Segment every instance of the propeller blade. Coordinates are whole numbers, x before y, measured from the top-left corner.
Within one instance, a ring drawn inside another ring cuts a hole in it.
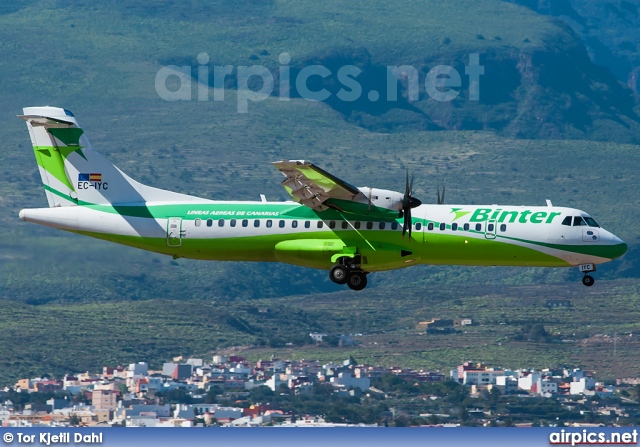
[[[406,170],[406,176],[405,193],[405,198],[410,194],[409,185],[409,181],[408,170]]]
[[[408,170],[406,170],[405,181],[405,192],[402,203],[401,217],[405,218],[403,221],[402,238],[408,231],[409,235],[409,239],[411,239],[412,229],[412,216],[411,209],[419,206],[423,203],[419,199],[412,197],[414,177],[413,172],[409,180]]]
[[[408,231],[409,235],[409,239],[411,238],[412,230],[412,223],[411,208],[407,208],[407,209],[404,214],[403,226],[402,237],[404,238],[405,235]]]
[[[441,205],[444,204],[445,196],[445,185],[443,185],[442,194],[440,194],[440,189],[438,185],[437,189],[437,204]]]

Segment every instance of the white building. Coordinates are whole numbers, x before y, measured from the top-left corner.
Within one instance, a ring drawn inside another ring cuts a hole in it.
[[[229,368],[229,373],[230,373],[234,376],[238,377],[242,377],[244,378],[250,375],[252,371],[251,368],[245,366],[241,364],[237,364]]]
[[[148,377],[147,379],[139,384],[140,392],[146,392],[153,389],[156,390],[165,390],[165,384],[164,380],[160,377]]]
[[[237,419],[243,417],[243,409],[235,407],[217,407],[214,411],[214,417],[217,419]]]
[[[128,418],[131,416],[139,416],[144,413],[155,413],[159,417],[170,417],[171,413],[170,404],[166,404],[164,405],[133,405],[125,410],[126,412],[126,417]]]
[[[505,375],[503,370],[498,370],[489,369],[485,370],[465,370],[463,373],[463,384],[468,385],[483,385],[496,384],[497,377],[500,377]]]
[[[576,395],[583,394],[587,390],[594,390],[596,383],[595,379],[583,377],[577,381],[571,382],[570,385],[570,395]]]
[[[329,382],[334,386],[343,386],[347,389],[352,388],[358,388],[363,391],[369,390],[370,386],[370,379],[367,377],[356,378],[353,374],[341,372],[337,377],[332,377]]]
[[[212,359],[212,363],[215,364],[219,365],[227,363],[229,360],[227,356],[221,355],[214,355]]]
[[[501,393],[506,394],[515,393],[518,389],[518,381],[515,377],[507,376],[497,376],[495,385],[499,389]]]
[[[202,367],[204,364],[203,359],[199,359],[191,358],[186,361],[187,364],[191,364],[194,367]]]
[[[518,387],[523,390],[527,391],[531,391],[531,389],[535,383],[539,380],[541,380],[542,376],[540,372],[531,372],[518,378]]]
[[[277,391],[281,384],[283,384],[288,385],[288,381],[289,377],[285,374],[275,374],[265,382],[265,385],[269,387],[273,392]]]
[[[209,413],[214,413],[216,409],[220,407],[218,404],[177,404],[174,413],[174,418],[187,419],[191,419],[195,417],[195,413],[194,410],[197,410],[198,414]]]
[[[133,363],[128,366],[128,372],[127,377],[140,376],[147,376],[148,374],[148,364],[145,362],[136,362],[138,363]]]
[[[556,394],[558,391],[558,383],[547,378],[542,379],[538,379],[535,383],[531,388],[531,393],[536,393],[540,395],[551,394]]]

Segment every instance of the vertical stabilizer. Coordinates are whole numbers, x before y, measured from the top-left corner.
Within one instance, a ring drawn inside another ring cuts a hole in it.
[[[93,149],[73,114],[62,108],[45,106],[23,108],[24,115],[18,116],[26,121],[49,206],[53,207],[92,204],[132,204],[153,201],[194,201],[195,197],[146,186],[130,178]]]

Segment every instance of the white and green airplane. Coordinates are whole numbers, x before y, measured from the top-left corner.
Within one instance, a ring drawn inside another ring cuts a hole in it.
[[[412,183],[407,176],[404,193],[366,187],[355,187],[308,162],[296,160],[274,162],[285,178],[283,185],[294,201],[279,202],[257,201],[214,201],[147,186],[132,179],[93,150],[73,114],[65,109],[47,106],[25,108],[21,117],[27,124],[49,207],[20,210],[19,217],[23,220],[180,258],[223,261],[271,261],[329,270],[330,279],[358,291],[366,288],[368,273],[425,264],[483,266],[577,267],[584,273],[583,284],[590,287],[595,281],[588,273],[595,271],[597,265],[623,256],[628,246],[615,235],[600,227],[590,215],[580,210],[554,206],[548,201],[545,207],[489,205],[444,205],[444,191],[438,194],[438,204],[426,205],[412,195]]]

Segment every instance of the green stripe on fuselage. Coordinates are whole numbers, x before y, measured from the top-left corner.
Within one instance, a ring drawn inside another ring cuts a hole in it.
[[[97,233],[79,232],[94,237],[170,255],[200,259],[263,261],[274,261],[274,246],[279,242],[293,239],[318,238],[332,238],[344,241],[346,245],[355,245],[364,250],[384,251],[384,248],[374,247],[376,243],[389,243],[411,251],[418,243],[421,258],[419,262],[429,264],[488,265],[523,266],[570,266],[563,259],[517,244],[519,242],[566,252],[614,259],[626,251],[626,245],[560,245],[510,237],[498,234],[495,239],[483,239],[483,233],[472,230],[464,231],[460,225],[455,234],[440,234],[437,229],[439,222],[413,216],[412,223],[434,223],[435,231],[414,231],[411,244],[401,236],[401,231],[377,230],[339,230],[342,220],[369,222],[371,218],[346,214],[333,210],[318,212],[294,202],[273,203],[251,202],[220,202],[215,203],[187,203],[148,205],[112,205],[78,204],[95,210],[130,217],[164,219],[170,217],[180,217],[185,221],[213,219],[285,220],[336,221],[336,231],[313,233],[309,231],[279,235],[251,236],[241,236],[229,238],[195,239],[183,238],[181,247],[168,247],[164,238],[157,239]],[[396,221],[401,229],[402,219],[390,218],[385,222]],[[451,230],[451,224],[446,224],[446,229]],[[53,189],[48,188],[53,192],[66,197]],[[375,219],[374,225],[378,226],[379,219]],[[324,263],[317,268],[326,268]]]
[[[377,271],[410,266],[400,254],[401,249],[413,252],[417,263],[428,264],[492,266],[529,266],[566,267],[570,266],[566,261],[527,247],[494,240],[468,238],[463,235],[427,234],[425,243],[414,237],[409,241],[408,237],[402,238],[401,231],[382,231],[368,230],[357,232],[350,230],[315,232],[314,231],[294,233],[224,238],[182,238],[180,247],[168,247],[166,238],[150,238],[127,236],[78,231],[78,233],[97,238],[168,255],[202,260],[271,262],[280,260],[276,252],[276,245],[284,241],[314,239],[341,241],[345,246],[357,246],[360,252],[369,262],[362,267],[368,271]],[[323,269],[329,269],[332,265],[329,254],[320,258],[311,255],[306,262],[289,262],[294,264]]]

